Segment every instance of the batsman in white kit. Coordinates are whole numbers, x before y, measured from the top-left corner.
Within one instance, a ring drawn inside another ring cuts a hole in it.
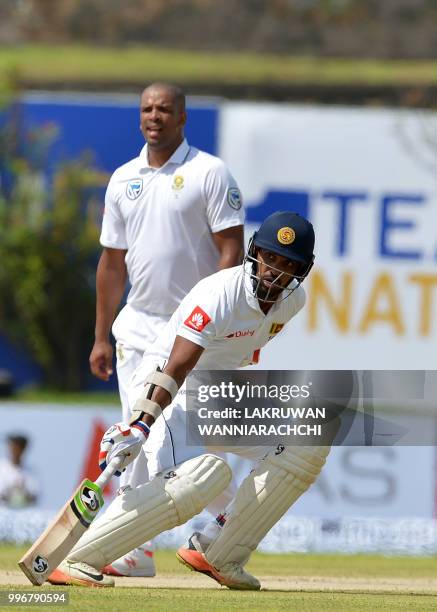
[[[301,284],[310,272],[314,259],[314,231],[310,222],[296,213],[281,210],[269,216],[251,239],[243,265],[221,271],[200,281],[183,300],[135,373],[130,391],[133,408],[130,426],[136,425],[135,431],[123,424],[110,428],[102,439],[100,461],[102,469],[128,445],[142,444],[146,436],[145,448],[152,480],[146,484],[124,490],[111,504],[105,514],[95,520],[70,553],[48,579],[53,584],[84,584],[88,586],[113,586],[114,580],[100,571],[107,565],[141,543],[192,518],[212,502],[223,503],[219,516],[200,533],[193,534],[187,545],[177,551],[178,558],[192,569],[207,575],[231,589],[258,590],[261,583],[244,569],[252,551],[289,508],[318,477],[329,451],[329,446],[227,446],[198,449],[186,445],[184,381],[191,370],[231,370],[257,361],[261,348],[301,310],[305,301],[305,293]],[[244,479],[231,503],[227,505],[223,494],[232,478],[232,472],[226,461],[213,453],[221,451],[231,452],[257,462],[251,473]],[[132,460],[132,454],[125,458],[125,465]]]
[[[140,102],[140,128],[146,143],[138,156],[116,169],[109,182],[106,194],[100,241],[103,248],[96,274],[96,314],[95,341],[90,357],[91,372],[99,379],[107,381],[112,373],[112,345],[110,340],[111,324],[116,343],[116,364],[118,385],[122,407],[122,421],[130,422],[132,407],[128,402],[128,389],[132,375],[141,362],[144,353],[159,335],[183,298],[198,281],[220,269],[232,267],[240,263],[244,248],[243,230],[244,212],[240,190],[225,164],[219,159],[190,145],[183,135],[187,119],[185,96],[181,89],[169,83],[152,83],[142,92]],[[115,561],[104,570],[110,574],[129,576],[153,576],[155,572],[152,543],[147,542]],[[123,473],[120,484],[135,487],[148,481],[148,470],[145,456],[142,451]],[[125,288],[127,275],[129,279],[130,288],[126,304],[116,316]]]

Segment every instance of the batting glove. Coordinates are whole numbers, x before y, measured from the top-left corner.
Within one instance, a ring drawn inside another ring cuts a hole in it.
[[[143,421],[137,421],[134,425],[130,426],[124,423],[118,423],[110,427],[104,434],[100,443],[99,466],[102,471],[106,468],[107,464],[114,458],[120,456],[124,457],[124,460],[120,467],[119,471],[114,473],[119,477],[129,464],[134,461],[139,454],[143,444],[149,435],[150,429]]]

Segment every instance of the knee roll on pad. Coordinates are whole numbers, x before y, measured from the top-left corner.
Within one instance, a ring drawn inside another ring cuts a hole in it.
[[[98,569],[120,557],[160,533],[183,523],[198,513],[226,488],[232,477],[231,469],[224,460],[214,455],[203,455],[187,461],[176,467],[167,471],[150,482],[125,492],[116,498],[103,516],[96,519],[67,557],[72,561],[83,561]]]
[[[330,447],[278,447],[275,451],[271,451],[245,479],[238,490],[231,510],[225,524],[217,538],[210,545],[205,554],[207,561],[219,569],[229,562],[246,563],[251,553],[270,530],[290,507],[309,487],[317,478],[326,460]]]

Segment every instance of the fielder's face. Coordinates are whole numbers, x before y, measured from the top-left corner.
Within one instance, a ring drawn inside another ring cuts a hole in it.
[[[144,90],[141,97],[140,108],[140,125],[142,134],[147,141],[150,148],[156,150],[163,150],[167,148],[176,148],[183,141],[183,130],[186,119],[186,114],[172,91],[163,87],[153,86]]]
[[[300,264],[296,261],[294,261],[265,249],[259,248],[257,251],[257,275],[260,280],[257,291],[257,297],[261,300],[267,298],[272,301],[276,300],[285,287],[289,285],[298,271]]]

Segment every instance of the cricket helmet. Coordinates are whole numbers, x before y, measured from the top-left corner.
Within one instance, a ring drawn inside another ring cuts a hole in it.
[[[265,301],[277,301],[273,299],[269,300],[268,295],[261,298],[259,294],[260,279],[257,275],[257,255],[258,249],[264,249],[293,261],[299,262],[299,266],[285,291],[283,299],[292,293],[304,280],[312,268],[314,260],[314,254],[315,236],[313,226],[308,220],[296,213],[289,211],[277,211],[266,218],[250,240],[245,260],[252,262],[252,270],[251,277],[256,297]]]

